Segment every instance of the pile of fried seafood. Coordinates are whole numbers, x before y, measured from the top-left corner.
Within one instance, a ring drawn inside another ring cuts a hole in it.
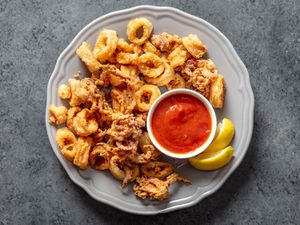
[[[89,166],[96,170],[108,170],[117,179],[122,181],[121,188],[126,187],[130,182],[134,182],[133,189],[134,194],[142,199],[163,200],[168,198],[168,188],[173,182],[180,181],[186,183],[191,183],[191,181],[174,172],[174,167],[169,163],[158,161],[162,154],[156,149],[149,138],[146,128],[146,120],[148,111],[155,100],[161,93],[160,87],[164,86],[169,90],[177,88],[190,88],[204,95],[215,108],[222,108],[225,91],[224,78],[218,72],[212,60],[202,58],[207,51],[207,47],[200,40],[197,35],[191,34],[182,38],[165,32],[157,35],[152,35],[153,25],[147,18],[135,18],[128,23],[127,30],[128,42],[118,36],[117,31],[106,29],[101,31],[93,49],[88,42],[83,42],[76,52],[90,73],[88,77],[81,79],[77,77],[68,80],[68,85],[62,84],[58,90],[59,97],[68,102],[70,107],[50,105],[49,110],[50,115],[49,122],[55,125],[65,125],[58,128],[56,132],[56,141],[64,157],[81,169],[87,169]]]

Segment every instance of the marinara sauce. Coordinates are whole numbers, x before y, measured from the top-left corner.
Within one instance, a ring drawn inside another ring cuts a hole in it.
[[[186,94],[175,94],[163,99],[156,107],[153,113],[151,124],[153,134],[157,142],[168,151],[176,153],[185,153],[190,152],[201,146],[208,138],[211,132],[212,126],[212,120],[208,110],[202,101],[193,96]]]

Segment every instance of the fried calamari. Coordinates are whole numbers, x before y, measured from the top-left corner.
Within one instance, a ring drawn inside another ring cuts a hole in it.
[[[165,32],[157,35],[152,35],[153,27],[152,23],[146,18],[137,18],[130,21],[127,26],[127,35],[129,42],[119,37],[116,31],[108,29],[101,30],[93,49],[88,42],[83,42],[79,47],[76,52],[91,76],[81,79],[77,76],[68,80],[68,85],[63,84],[58,87],[58,96],[64,101],[69,103],[70,107],[49,105],[49,123],[60,125],[65,123],[65,127],[58,128],[56,132],[56,141],[63,156],[68,160],[81,169],[86,169],[90,166],[94,169],[100,171],[107,170],[117,179],[122,181],[121,188],[125,187],[131,182],[135,182],[133,189],[134,194],[142,199],[163,200],[167,198],[169,186],[177,180],[190,184],[190,180],[183,178],[174,172],[175,168],[169,163],[157,161],[162,155],[152,143],[147,132],[146,125],[148,111],[164,89],[187,88],[193,89],[206,97],[215,108],[222,108],[225,94],[225,84],[224,77],[218,73],[216,66],[211,59],[202,59],[208,49],[196,34],[190,34],[182,38],[177,35],[172,35]]]

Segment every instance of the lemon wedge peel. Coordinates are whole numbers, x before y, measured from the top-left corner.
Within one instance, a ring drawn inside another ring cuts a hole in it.
[[[208,147],[202,154],[204,153],[213,152],[217,152],[223,149],[230,144],[235,132],[234,124],[233,123],[230,119],[224,118],[221,123],[218,124],[216,133],[214,138],[212,142]]]
[[[188,159],[189,163],[195,168],[201,170],[211,171],[212,170],[216,170],[228,164],[232,158],[234,150],[232,146],[229,146],[218,152],[215,152],[203,153],[195,157]]]

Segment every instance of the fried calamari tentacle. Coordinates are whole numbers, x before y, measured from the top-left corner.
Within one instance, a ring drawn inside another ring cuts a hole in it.
[[[167,199],[168,195],[168,188],[169,184],[157,178],[149,178],[145,176],[141,176],[136,178],[136,182],[134,186],[133,185],[133,190],[134,194],[142,199],[150,198],[152,200],[163,200]]]
[[[126,75],[129,76],[129,79],[126,79],[124,83],[127,85],[127,89],[134,90],[132,91],[136,91],[139,89],[144,85],[144,81],[141,80],[139,76],[139,71],[137,66],[131,65],[125,65],[127,66],[122,65],[120,68],[121,72]]]
[[[171,35],[165,32],[164,32],[161,34],[157,35],[153,35],[151,39],[152,44],[158,49],[163,52],[170,52],[172,51],[181,44],[181,39],[179,36],[175,35]]]
[[[192,77],[195,70],[197,69],[201,70],[202,73],[206,75],[213,74],[218,74],[218,72],[216,68],[216,66],[211,59],[206,59],[208,60],[202,59],[190,59],[186,61],[186,62],[182,67],[182,71],[181,69],[182,74],[181,74],[182,76],[186,81],[190,79],[190,77]]]
[[[161,179],[163,179],[169,175],[174,171],[174,167],[168,163],[156,161],[152,161],[142,165],[141,170],[142,174],[143,174],[149,177],[155,177]]]
[[[167,177],[166,181],[169,185],[177,181],[178,181],[189,184],[193,183],[191,181],[191,180],[181,176],[177,173],[173,173]]]
[[[134,138],[138,138],[141,132],[141,128],[145,126],[145,122],[142,120],[133,116],[132,114],[129,114],[125,115],[121,115],[112,122],[112,126],[111,127],[108,131],[108,135],[110,135],[113,140],[121,142],[126,140],[126,139],[130,137]]]
[[[125,89],[121,90],[116,88],[112,88],[110,92],[110,93],[112,100],[112,105],[115,112],[119,113],[128,114],[132,113],[132,112],[136,105],[136,101],[135,97],[134,92],[129,89]]]
[[[128,183],[133,181],[140,175],[140,171],[139,166],[135,164],[133,166],[132,163],[129,167],[129,165],[125,165],[124,168],[125,176],[122,183],[121,187],[124,188],[128,185]]]
[[[136,163],[137,164],[142,164],[146,163],[150,161],[152,156],[152,152],[150,151],[148,151],[144,153],[138,153],[136,150],[132,152],[128,157],[128,159],[132,162]]]
[[[130,79],[130,76],[129,76],[121,71],[120,70],[117,66],[113,65],[103,65],[102,70],[103,68],[103,74],[106,74],[107,77],[112,86],[118,86],[124,83],[125,83],[125,81]]]
[[[193,72],[193,76],[191,76],[189,80],[186,82],[186,86],[194,89],[208,99],[209,99],[210,95],[210,93],[211,83],[216,79],[218,75],[210,73],[204,73],[208,71],[205,70],[202,70],[198,68]]]
[[[133,136],[122,141],[116,141],[115,144],[120,150],[127,151],[136,151],[137,149],[138,142],[138,138],[137,138],[142,132],[143,131],[139,130],[135,133],[135,136]]]
[[[100,96],[94,101],[92,106],[91,109],[92,112],[98,112],[94,115],[97,115],[97,117],[100,117],[100,121],[105,122],[110,122],[114,120],[119,115],[116,115],[110,105],[106,100],[103,93],[103,95],[101,96]]]
[[[209,98],[210,94],[210,78],[202,75],[201,73],[197,73],[197,71],[195,71],[195,73],[196,75],[190,78],[186,83],[187,87],[192,88],[193,88],[198,92],[204,96],[204,97]]]
[[[143,199],[149,198],[152,200],[164,200],[168,198],[168,189],[171,184],[177,181],[182,181],[182,182],[190,184],[192,182],[191,181],[187,179],[182,177],[176,173],[173,173],[167,177],[166,181],[164,181],[154,177],[141,176],[136,178],[136,183],[133,187],[133,192],[134,190],[135,195]]]
[[[148,114],[148,111],[146,112],[135,111],[134,114],[136,117],[142,120],[146,123],[147,118]]]
[[[187,80],[186,85],[186,87],[195,89],[195,90],[209,99],[210,95],[211,85],[217,78],[218,76],[215,64],[210,59],[206,60],[202,60],[190,59],[185,64],[182,69],[182,74],[184,79]]]

